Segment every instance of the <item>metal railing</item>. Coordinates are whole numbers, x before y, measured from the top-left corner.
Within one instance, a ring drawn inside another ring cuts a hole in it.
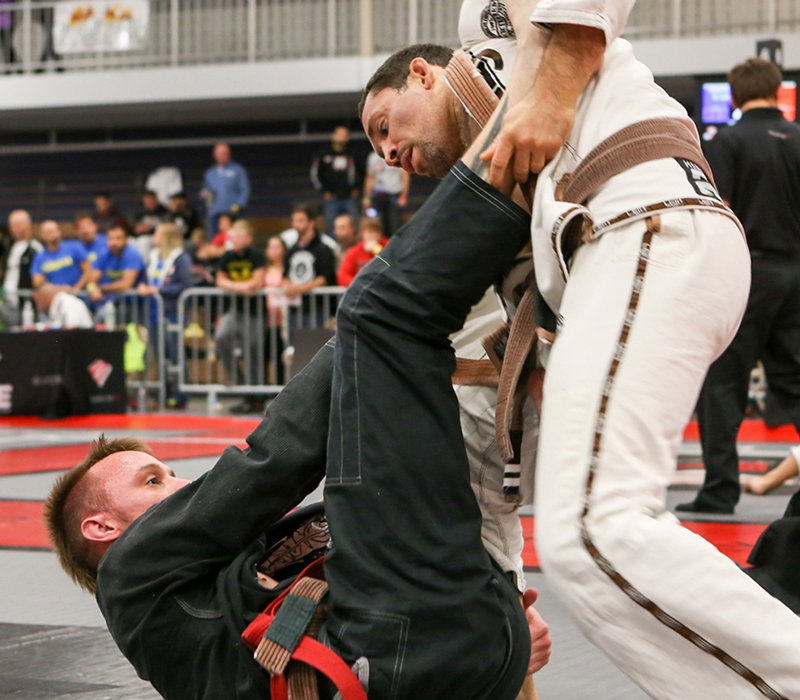
[[[259,290],[252,297],[212,287],[194,287],[183,291],[178,300],[177,331],[179,335],[178,362],[179,392],[191,394],[206,394],[210,413],[217,409],[219,395],[243,395],[255,398],[277,394],[293,372],[292,357],[296,355],[298,340],[314,344],[315,338],[303,337],[305,331],[333,328],[337,305],[346,289],[341,287],[321,287],[295,300],[288,299],[280,289]]]
[[[105,304],[109,302],[114,306],[113,327],[117,330],[127,330],[129,324],[133,324],[134,330],[146,346],[142,358],[142,369],[125,373],[128,390],[136,392],[138,409],[142,414],[148,410],[148,396],[155,395],[158,408],[164,411],[166,404],[166,382],[169,369],[165,356],[165,332],[170,332],[169,327],[165,327],[164,305],[163,298],[158,293],[148,296],[140,296],[134,291],[127,291],[113,296],[92,311],[93,305],[87,293],[83,292],[76,295],[87,304],[98,328],[106,329]],[[31,290],[19,290],[14,294],[19,298],[20,324],[22,323],[22,309],[27,302],[33,303]],[[44,321],[46,315],[35,312],[35,328],[44,329],[47,325]]]
[[[57,54],[53,39],[54,10],[57,0],[0,0],[0,44],[5,71],[27,73],[44,70],[95,70],[160,66],[171,66],[381,54],[417,42],[432,42],[458,46],[459,0],[150,0],[145,46],[131,50]],[[800,0],[639,0],[633,8],[625,35],[629,38],[689,37],[754,32],[792,31],[800,28]]]

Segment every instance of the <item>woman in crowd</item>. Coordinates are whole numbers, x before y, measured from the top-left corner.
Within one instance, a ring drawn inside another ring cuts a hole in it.
[[[150,252],[147,271],[148,283],[139,284],[138,291],[140,295],[147,296],[158,292],[164,300],[164,324],[177,323],[178,305],[177,301],[179,294],[192,285],[192,264],[190,256],[183,249],[183,238],[179,229],[173,223],[163,223],[156,227],[153,240],[154,247]],[[166,379],[168,407],[184,408],[187,400],[185,394],[180,394],[177,389],[177,378],[169,372]],[[181,340],[175,332],[165,332],[165,356],[171,366],[178,366],[178,344]],[[161,330],[156,324],[151,324],[151,332],[155,343]],[[150,319],[157,319],[157,314],[151,312]],[[186,376],[186,366],[184,366],[184,376]]]
[[[279,235],[270,236],[265,250],[267,261],[265,288],[270,292],[266,296],[266,300],[268,315],[268,326],[265,333],[265,360],[269,366],[270,361],[274,360],[276,384],[281,384],[285,383],[285,374],[282,356],[284,348],[283,333],[283,322],[286,299],[282,291],[286,250],[286,245]]]

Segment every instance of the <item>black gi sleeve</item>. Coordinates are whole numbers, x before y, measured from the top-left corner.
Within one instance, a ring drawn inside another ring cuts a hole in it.
[[[330,341],[268,407],[264,420],[247,439],[249,447],[244,450],[229,446],[211,470],[140,516],[108,550],[101,563],[98,576],[98,600],[103,589],[148,589],[155,595],[219,569],[235,558],[252,541],[299,503],[320,481],[325,473],[333,359],[333,341]]]

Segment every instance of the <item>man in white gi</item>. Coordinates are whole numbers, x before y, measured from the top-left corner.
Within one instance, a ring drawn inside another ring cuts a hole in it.
[[[800,622],[790,610],[767,594],[710,544],[684,529],[663,506],[675,466],[675,455],[707,368],[731,340],[740,321],[748,291],[749,261],[743,235],[700,168],[681,158],[652,159],[610,177],[577,204],[556,200],[555,185],[597,146],[623,128],[645,120],[670,119],[690,125],[683,108],[656,86],[649,71],[634,59],[630,45],[603,32],[608,41],[601,67],[581,91],[567,143],[542,170],[535,190],[532,235],[537,281],[544,298],[559,317],[559,333],[549,358],[537,469],[537,543],[544,570],[588,637],[654,698],[800,698],[800,666],[795,655],[800,641]],[[443,78],[443,67],[411,57],[402,85],[389,81],[368,84],[362,119],[375,150],[389,162],[415,172],[439,175],[463,150],[471,116]],[[512,95],[508,118],[512,131],[522,119],[520,110],[548,74],[558,26],[551,37],[541,28],[516,31],[520,40],[540,44],[542,59],[534,88],[525,95]],[[506,149],[502,141],[485,156],[520,158],[519,181],[550,158],[545,148],[537,158],[514,150],[513,141]],[[423,100],[435,100],[442,111],[438,129],[421,130],[415,117]],[[577,251],[566,245],[565,226],[576,214],[586,221]],[[532,17],[537,21],[582,21],[582,13],[542,16],[538,6]],[[541,3],[543,10],[573,3]]]

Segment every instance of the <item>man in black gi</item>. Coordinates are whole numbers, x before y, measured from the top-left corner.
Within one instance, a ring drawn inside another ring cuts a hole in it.
[[[775,64],[755,57],[733,68],[729,75],[733,102],[743,113],[740,123],[721,131],[710,145],[708,156],[721,195],[743,223],[752,257],[752,283],[747,307],[739,331],[723,355],[710,367],[698,402],[698,417],[706,474],[704,484],[694,500],[676,507],[676,511],[732,514],[740,496],[739,469],[736,441],[747,403],[750,372],[760,358],[763,363],[770,391],[800,431],[800,204],[800,125],[786,121],[777,105],[777,93],[781,83],[781,71]]]
[[[508,268],[529,237],[529,214],[511,199],[485,182],[489,170],[477,156],[499,126],[499,118],[458,163],[415,217],[350,286],[341,306],[333,369],[330,344],[270,405],[264,422],[248,439],[248,451],[228,448],[214,469],[188,485],[140,449],[117,451],[57,485],[47,504],[50,529],[63,565],[82,585],[93,589],[113,637],[140,674],[168,698],[267,698],[269,679],[237,636],[292,579],[285,571],[257,568],[298,524],[280,520],[319,482],[327,462],[325,507],[334,543],[324,564],[329,586],[328,617],[321,638],[350,665],[363,656],[367,663],[370,700],[434,698],[514,700],[530,665],[530,634],[515,586],[481,545],[481,515],[471,488],[456,399],[450,381],[456,362],[447,336],[461,327],[470,308]],[[436,99],[454,100],[450,92],[441,88]]]

